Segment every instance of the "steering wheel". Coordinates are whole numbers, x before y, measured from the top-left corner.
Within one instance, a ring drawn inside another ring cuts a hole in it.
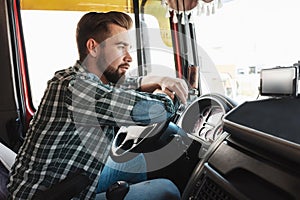
[[[155,145],[152,144],[159,139],[162,135],[165,127],[168,122],[163,122],[161,123],[156,123],[151,125],[145,126],[127,126],[129,127],[122,126],[117,133],[113,141],[111,149],[110,155],[113,160],[117,162],[124,162],[130,160],[138,155],[143,152],[147,152],[155,150]]]

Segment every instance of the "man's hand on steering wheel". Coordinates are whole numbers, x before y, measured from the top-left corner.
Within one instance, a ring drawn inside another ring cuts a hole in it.
[[[165,94],[168,95],[174,102],[175,95],[176,93],[171,91],[168,89],[163,90],[161,89],[157,89],[152,93],[155,94],[159,93],[161,94]]]
[[[151,92],[147,89],[151,88],[153,93],[164,93],[171,97],[173,99],[175,94],[177,96],[180,101],[185,105],[188,97],[188,86],[185,80],[178,78],[167,77],[153,76],[147,76],[142,78],[141,86],[141,90],[143,91],[148,90],[148,92]],[[153,86],[151,87],[148,86]]]

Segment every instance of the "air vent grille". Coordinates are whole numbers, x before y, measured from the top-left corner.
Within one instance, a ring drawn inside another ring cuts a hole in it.
[[[234,198],[227,193],[223,188],[216,183],[210,178],[204,174],[202,174],[201,178],[200,178],[195,186],[196,186],[194,189],[194,193],[192,193],[196,196],[192,196],[188,199],[193,200],[235,200],[235,198]]]

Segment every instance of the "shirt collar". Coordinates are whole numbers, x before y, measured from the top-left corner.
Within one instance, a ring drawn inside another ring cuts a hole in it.
[[[88,71],[87,67],[84,65],[78,60],[78,62],[77,60],[74,66],[75,71],[76,71],[83,76],[87,77],[95,81],[103,83],[98,76]]]

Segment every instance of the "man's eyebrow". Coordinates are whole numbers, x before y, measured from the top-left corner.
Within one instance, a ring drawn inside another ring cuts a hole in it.
[[[130,44],[126,42],[120,41],[121,42],[117,42],[114,44],[119,45],[130,46]]]

